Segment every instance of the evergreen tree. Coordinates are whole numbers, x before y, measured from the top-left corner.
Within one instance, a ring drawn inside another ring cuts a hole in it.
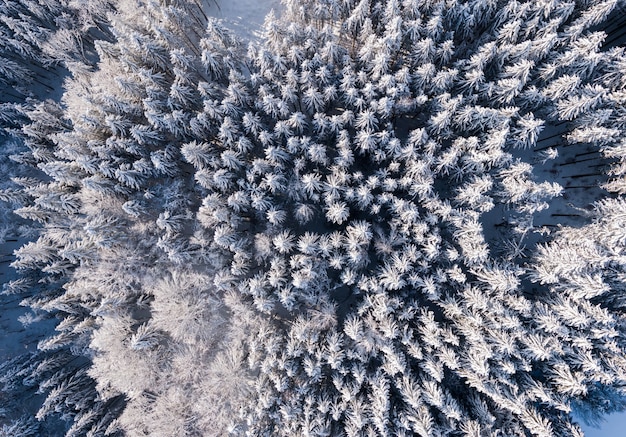
[[[41,51],[73,72],[61,100],[3,105],[2,118],[25,145],[12,159],[35,168],[40,179],[18,178],[0,190],[0,199],[24,219],[38,223],[38,235],[15,252],[13,267],[25,274],[5,289],[25,291],[28,277],[39,284],[23,303],[57,317],[56,333],[41,341],[34,357],[17,359],[2,372],[12,394],[18,378],[46,394],[36,417],[50,424],[56,414],[67,420],[66,435],[427,435],[580,435],[571,412],[590,418],[624,408],[622,297],[623,195],[624,39],[606,39],[619,3],[454,2],[401,0],[288,1],[283,16],[268,15],[261,40],[244,50],[234,34],[208,16],[203,3],[178,1],[118,2],[108,16],[103,11],[109,2],[90,1],[78,15],[75,2],[37,4],[24,0],[0,13],[9,68],[0,71],[5,86],[40,77],[27,61]],[[565,179],[540,180],[541,169],[549,159],[555,170],[591,159],[595,173],[573,173]],[[591,181],[584,198],[563,213],[551,207],[570,195],[574,180]],[[33,432],[30,421],[12,417],[5,429]],[[577,213],[581,228],[562,218]]]

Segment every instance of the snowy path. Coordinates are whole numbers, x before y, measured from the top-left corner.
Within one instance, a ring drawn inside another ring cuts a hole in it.
[[[218,18],[223,19],[229,28],[236,32],[239,36],[245,39],[250,40],[258,36],[258,32],[262,25],[267,14],[273,9],[277,14],[283,7],[279,0],[216,0],[218,5],[211,2],[207,8],[208,15]]]

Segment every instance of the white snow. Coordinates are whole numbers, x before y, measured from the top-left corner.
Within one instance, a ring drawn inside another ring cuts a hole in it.
[[[581,423],[581,427],[584,433],[585,437],[623,437],[626,426],[626,413],[615,413],[610,415],[606,416],[606,420],[601,423],[599,428],[594,427]]]
[[[14,357],[24,352],[34,352],[37,348],[37,343],[44,338],[54,332],[56,320],[48,319],[44,321],[39,320],[25,328],[19,318],[33,312],[20,304],[24,295],[0,295],[0,331],[0,362]],[[9,265],[15,258],[12,252],[27,242],[27,239],[8,238],[7,241],[0,241],[0,291],[4,284],[19,277],[18,273]]]
[[[213,3],[213,0],[209,0],[209,4],[207,8],[208,15],[224,20],[226,25],[244,39],[249,40],[256,38],[267,14],[273,10],[278,14],[283,9],[280,0],[215,0],[217,4]]]

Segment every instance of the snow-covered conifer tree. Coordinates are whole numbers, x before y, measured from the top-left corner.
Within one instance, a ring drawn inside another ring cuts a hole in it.
[[[73,73],[61,101],[6,108],[28,121],[9,120],[9,128],[18,129],[28,151],[14,157],[44,173],[40,181],[14,179],[20,187],[0,192],[22,217],[39,223],[41,234],[16,252],[15,266],[43,284],[24,303],[59,317],[58,332],[40,343],[40,358],[62,364],[29,368],[30,380],[48,394],[38,417],[60,412],[72,420],[68,434],[115,432],[131,435],[455,435],[579,435],[571,411],[590,417],[623,408],[622,276],[620,272],[623,175],[623,40],[612,22],[622,3],[442,2],[383,0],[286,2],[284,15],[268,15],[261,40],[244,52],[236,38],[197,1],[119,2],[106,21],[100,12],[63,25],[43,50],[53,57],[65,40],[77,48],[64,62]],[[24,34],[7,53],[28,52],[33,39],[12,16],[2,22]],[[85,38],[83,25],[101,29],[93,52],[76,53]],[[17,69],[9,85],[32,71]],[[77,357],[65,373],[63,357]],[[43,9],[37,20],[51,19]]]

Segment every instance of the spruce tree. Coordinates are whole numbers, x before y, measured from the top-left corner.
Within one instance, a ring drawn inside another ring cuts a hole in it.
[[[6,86],[38,77],[24,60],[34,58],[34,29],[53,35],[40,50],[72,71],[61,100],[3,106],[2,118],[26,146],[14,160],[37,169],[39,179],[16,178],[0,195],[22,218],[38,223],[38,236],[17,250],[13,266],[25,275],[5,288],[18,292],[37,282],[25,304],[58,317],[57,332],[40,342],[38,353],[4,370],[6,382],[21,379],[46,394],[36,418],[67,418],[66,435],[305,435],[581,435],[572,413],[591,419],[624,408],[624,361],[621,266],[623,190],[623,39],[614,23],[622,3],[447,2],[407,0],[287,1],[284,14],[267,16],[261,41],[244,46],[225,26],[207,16],[203,3],[175,1],[119,2],[107,17],[92,0],[82,13],[48,24],[55,14],[26,0],[14,8],[30,7],[29,16],[5,10],[3,24],[17,35],[3,51],[19,67],[2,76]],[[32,422],[15,420],[5,426],[28,434]],[[74,48],[66,58],[57,51],[68,42]]]

